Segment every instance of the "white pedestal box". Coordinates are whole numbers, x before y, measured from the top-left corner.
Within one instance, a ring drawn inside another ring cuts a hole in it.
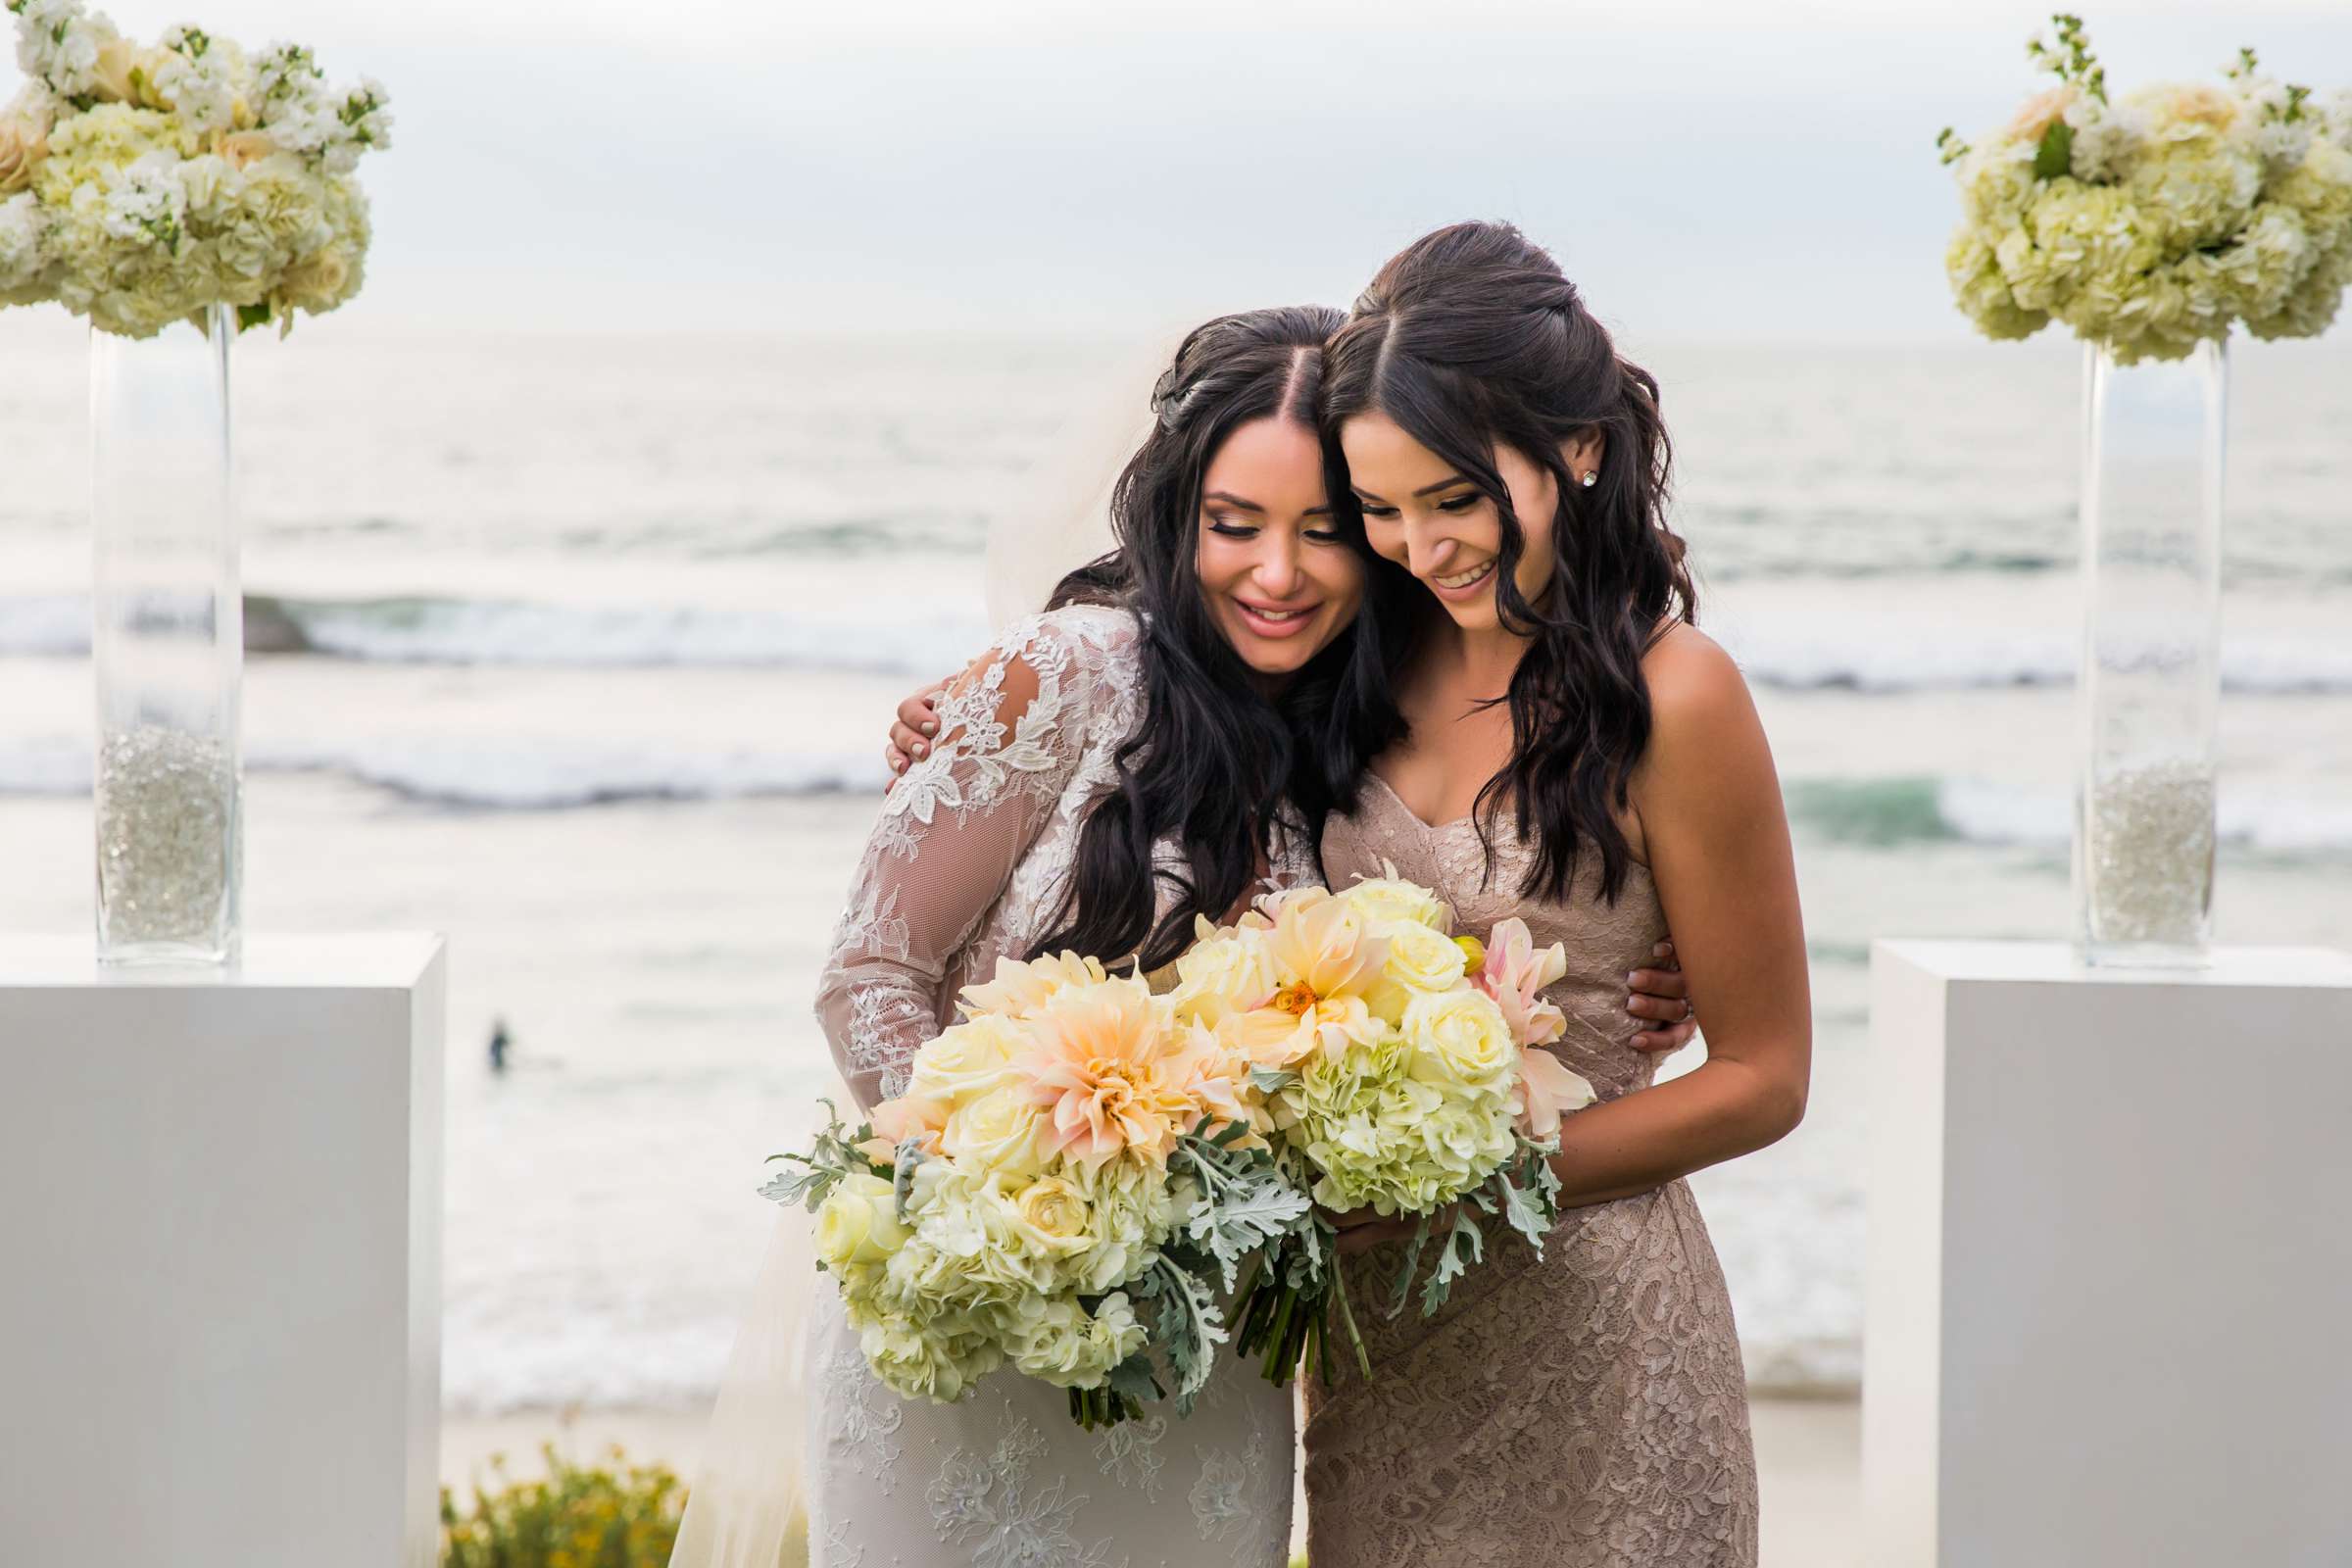
[[[2352,956],[2315,949],[2219,949],[2205,971],[2082,970],[2061,944],[1878,942],[1872,977],[1873,1115],[1864,1367],[1864,1487],[1871,1568],[2332,1568],[2352,1562],[2346,1426],[2352,1392]]]
[[[438,936],[253,937],[237,969],[100,969],[89,937],[0,937],[0,1561],[52,1568],[433,1568],[436,1552],[445,953]]]

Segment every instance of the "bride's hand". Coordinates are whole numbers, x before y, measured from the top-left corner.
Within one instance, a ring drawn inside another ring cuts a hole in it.
[[[928,755],[931,740],[938,734],[938,717],[934,705],[945,685],[929,684],[901,702],[890,729],[885,755],[892,777],[890,783],[892,787],[912,761]]]
[[[1634,970],[1628,977],[1629,994],[1626,1010],[1636,1018],[1655,1021],[1655,1025],[1636,1034],[1630,1042],[1635,1049],[1657,1054],[1671,1053],[1688,1044],[1697,1031],[1694,1005],[1690,1002],[1687,978],[1680,967],[1671,936],[1653,949],[1656,966]]]

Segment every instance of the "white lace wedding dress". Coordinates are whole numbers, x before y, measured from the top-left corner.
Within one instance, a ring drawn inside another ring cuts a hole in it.
[[[1159,1414],[1090,1435],[1068,1420],[1065,1393],[1005,1369],[952,1406],[898,1398],[868,1373],[831,1290],[816,1292],[806,1446],[811,1568],[1276,1568],[1287,1560],[1293,1490],[1293,1398],[1228,1357],[1188,1419]],[[1114,782],[1113,753],[1139,722],[1138,623],[1123,611],[1075,606],[1017,622],[939,703],[941,730],[929,757],[911,765],[883,805],[820,982],[818,1012],[841,1071],[864,1106],[900,1092],[914,1050],[954,1019],[957,991],[991,974],[999,955],[1020,956],[1050,929],[1067,881],[1087,808]]]

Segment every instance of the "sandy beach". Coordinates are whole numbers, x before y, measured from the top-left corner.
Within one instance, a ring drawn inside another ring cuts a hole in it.
[[[1751,1404],[1762,1499],[1762,1568],[1850,1568],[1860,1562],[1860,1404],[1855,1400],[1758,1398]],[[616,1444],[635,1461],[659,1460],[690,1477],[703,1436],[705,1416],[659,1410],[594,1410],[575,1413],[528,1412],[493,1418],[451,1418],[442,1428],[441,1474],[464,1499],[475,1478],[489,1478],[492,1456],[505,1454],[507,1474],[519,1477],[538,1472],[540,1446],[552,1439],[563,1452],[583,1460],[604,1456]],[[1298,1512],[1303,1542],[1303,1503]]]

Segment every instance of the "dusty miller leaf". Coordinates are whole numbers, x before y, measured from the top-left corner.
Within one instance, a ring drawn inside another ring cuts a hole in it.
[[[1453,1226],[1441,1246],[1436,1267],[1423,1290],[1422,1310],[1424,1317],[1433,1315],[1449,1296],[1451,1282],[1462,1274],[1467,1266],[1483,1260],[1483,1233],[1466,1209],[1456,1209]]]

